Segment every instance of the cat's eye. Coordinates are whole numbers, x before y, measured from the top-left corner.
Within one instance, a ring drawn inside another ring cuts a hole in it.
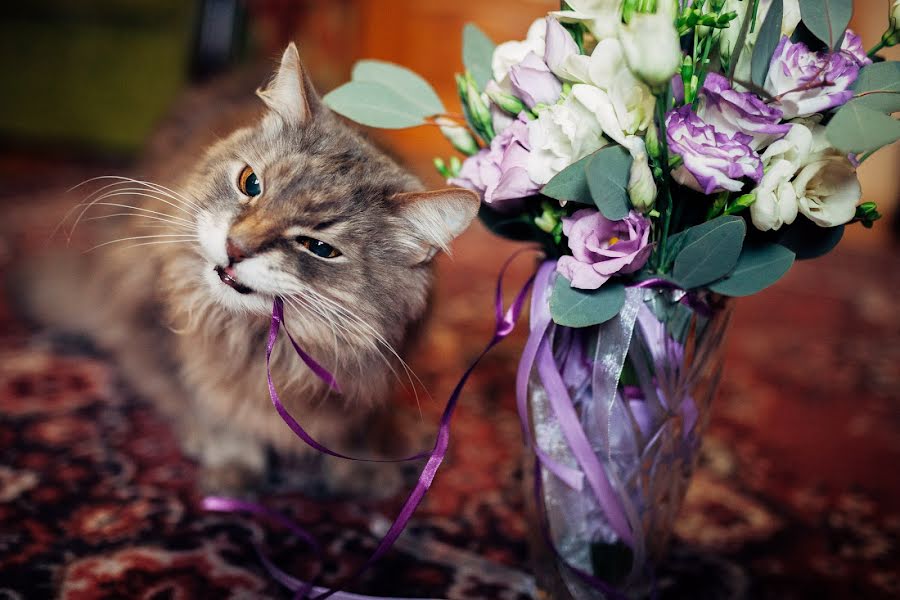
[[[241,172],[238,179],[238,188],[244,195],[252,197],[258,196],[261,192],[261,185],[258,178],[250,166],[245,166]]]
[[[320,240],[304,236],[297,236],[296,241],[312,253],[317,256],[328,259],[334,258],[341,256],[341,252],[332,246]]]

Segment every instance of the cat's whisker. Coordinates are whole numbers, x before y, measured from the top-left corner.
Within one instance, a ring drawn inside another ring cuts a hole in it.
[[[140,196],[160,200],[156,197],[139,191],[130,191],[132,188],[125,190],[117,190],[111,191],[95,199],[88,203],[81,203],[85,206],[76,219],[68,233],[67,239],[70,240],[79,223],[87,211],[91,209],[93,206],[102,205],[101,201],[122,196]],[[151,212],[155,214],[165,216],[182,221],[194,227],[194,223],[186,219],[167,213],[163,213],[140,207],[131,205],[122,205],[122,206],[136,210]]]
[[[85,251],[85,253],[113,244],[142,239],[178,238],[187,238],[179,241],[186,241],[184,242],[199,240],[198,236],[191,234],[155,234],[157,235],[133,236],[111,240],[94,246],[91,248]]]
[[[413,376],[423,389],[426,389],[423,382],[405,360],[402,359],[390,343],[370,325],[333,300],[314,290],[308,290],[320,301],[329,305],[341,313],[347,318],[353,319],[357,324],[365,329],[396,358],[404,369],[416,396],[418,402],[417,386],[412,380]]]
[[[142,186],[163,194],[175,201],[187,205],[191,206],[197,210],[201,208],[198,204],[173,190],[155,182],[147,181],[119,175],[104,175],[88,179],[67,191],[71,192],[88,183],[101,180],[116,180],[115,182],[104,186],[92,193],[95,194],[103,190],[117,185],[132,184]]]
[[[388,360],[376,346],[380,344],[389,351],[402,367],[411,387],[418,407],[420,418],[424,418],[421,409],[421,404],[419,398],[417,381],[422,388],[427,390],[419,377],[387,340],[370,325],[334,301],[315,290],[309,289],[303,291],[308,292],[326,307],[330,306],[331,310],[343,315],[345,319],[356,325],[355,330],[364,335],[367,331],[376,342],[375,349],[394,374],[395,378],[405,387],[399,375]]]
[[[85,218],[81,221],[89,221],[102,220],[117,217],[129,217],[154,221],[159,221],[156,223],[149,224],[147,223],[139,223],[139,226],[148,227],[171,228],[169,227],[184,228],[184,224],[165,218],[131,212],[120,212],[115,213]],[[196,232],[196,227],[193,227],[188,230]]]
[[[334,372],[338,371],[340,368],[340,357],[338,349],[337,331],[332,320],[325,318],[326,322],[328,323],[331,330],[333,343],[333,354],[335,358],[335,365]],[[295,302],[300,299],[294,298],[295,299],[285,298],[286,302],[296,310],[302,314],[299,307]],[[328,390],[326,389],[322,394],[327,397]]]

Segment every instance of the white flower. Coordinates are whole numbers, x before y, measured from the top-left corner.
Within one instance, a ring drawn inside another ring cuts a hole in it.
[[[546,23],[545,17],[534,21],[529,28],[525,40],[521,41],[509,41],[497,45],[492,56],[492,70],[494,80],[499,84],[503,84],[511,67],[522,62],[528,54],[532,52],[539,57],[544,56],[545,49]]]
[[[829,155],[820,160],[807,165],[799,172],[793,182],[793,186],[797,195],[800,212],[818,225],[824,227],[831,227],[844,224],[853,219],[856,207],[861,198],[861,188],[854,167],[848,158],[842,155]]]
[[[796,193],[789,180],[796,171],[796,167],[788,160],[778,159],[771,164],[764,174],[762,179],[754,192],[756,199],[750,207],[751,219],[756,228],[763,231],[778,230],[782,225],[791,223],[795,220],[798,213],[798,202]]]
[[[761,156],[765,170],[763,178],[755,190],[756,200],[750,209],[752,223],[760,230],[778,230],[782,225],[792,223],[799,211],[820,226],[829,227],[845,223],[852,219],[861,196],[861,190],[852,165],[848,159],[831,147],[825,136],[825,127],[820,124],[818,118],[794,119],[791,129],[785,137],[771,144]]]
[[[891,26],[895,31],[900,29],[900,0],[894,0],[891,9],[890,18],[890,22]]]
[[[564,101],[540,111],[538,118],[528,123],[529,144],[531,148],[527,165],[528,176],[535,182],[543,185],[564,168],[607,144],[601,124],[593,113],[579,99],[574,90]]]
[[[550,12],[561,22],[567,23],[576,22],[583,22],[598,40],[616,36],[616,31],[621,21],[623,0],[569,0],[567,3],[572,10]]]
[[[641,80],[654,89],[659,89],[668,83],[681,66],[682,54],[679,37],[671,16],[663,11],[653,14],[640,13],[633,15],[630,22],[618,28],[618,39],[622,44],[625,58],[631,71]]]

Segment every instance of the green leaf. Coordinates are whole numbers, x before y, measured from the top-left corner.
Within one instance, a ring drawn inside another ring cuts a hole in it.
[[[844,225],[828,228],[819,226],[807,218],[800,216],[792,224],[784,228],[783,232],[777,242],[792,251],[795,255],[797,260],[806,260],[821,257],[833,250],[840,241],[845,229]]]
[[[591,154],[570,165],[551,179],[541,190],[542,194],[551,198],[584,204],[594,205],[594,201],[591,196],[587,181],[586,168],[588,163],[595,154]]]
[[[535,240],[536,234],[536,229],[528,221],[527,215],[502,213],[491,208],[486,203],[482,202],[480,206],[478,215],[483,224],[494,234],[509,239],[519,241],[531,241]]]
[[[811,32],[831,49],[836,49],[840,43],[851,18],[853,10],[852,0],[799,0],[802,21]]]
[[[773,0],[765,19],[760,28],[758,37],[751,58],[751,81],[759,86],[763,86],[767,75],[773,54],[781,38],[783,11],[783,0]]]
[[[492,77],[491,63],[495,46],[491,39],[472,23],[467,23],[463,29],[463,63],[465,67],[472,75],[480,89],[484,88]]]
[[[549,305],[552,318],[559,325],[578,328],[596,325],[607,321],[618,314],[625,302],[625,289],[623,284],[608,282],[596,290],[584,290],[572,288],[569,281],[561,275],[557,275],[550,298]]]
[[[447,112],[437,94],[428,82],[410,69],[388,62],[373,60],[360,60],[354,66],[351,77],[352,81],[366,81],[382,85],[404,96],[411,102],[420,106],[424,116],[429,116],[441,114]]]
[[[874,110],[889,113],[900,111],[900,62],[894,61],[887,61],[868,65],[861,70],[853,87],[855,94],[854,101]]]
[[[730,216],[723,216],[706,223],[702,232],[687,232],[684,247],[676,257],[673,270],[674,279],[678,281],[684,289],[696,288],[724,277],[734,268],[738,260],[746,231],[746,224],[742,218]]]
[[[367,126],[392,129],[406,128],[424,124],[426,115],[420,105],[411,101],[401,94],[391,89],[378,84],[366,81],[351,81],[333,90],[323,98],[323,102],[333,110],[347,118]]]
[[[734,271],[727,277],[710,285],[710,289],[717,293],[730,296],[747,296],[758,292],[770,286],[780,279],[791,267],[795,258],[795,254],[780,244],[769,244],[761,246],[745,246],[741,253]]]
[[[852,153],[861,153],[875,150],[900,139],[900,122],[884,113],[867,106],[864,98],[852,100],[842,107],[827,125],[826,136],[829,142],[841,152]]]
[[[632,161],[632,157],[624,147],[617,145],[603,148],[594,154],[586,164],[586,176],[590,192],[594,202],[600,211],[608,220],[620,220],[626,217],[631,209],[627,189]]]

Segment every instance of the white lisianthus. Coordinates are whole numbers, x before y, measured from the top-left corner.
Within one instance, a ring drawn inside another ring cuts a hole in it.
[[[832,154],[803,167],[793,181],[793,187],[797,195],[799,211],[818,225],[824,227],[831,227],[844,224],[853,219],[861,197],[861,188],[854,166],[846,156]]]
[[[571,93],[561,102],[545,109],[540,112],[537,119],[528,123],[528,138],[531,151],[528,157],[527,170],[529,177],[539,185],[546,184],[550,179],[569,165],[608,144],[608,140],[604,138],[601,124],[591,111],[581,102],[575,93]]]
[[[533,53],[539,57],[545,56],[546,21],[543,17],[534,21],[529,28],[525,40],[519,41],[509,41],[497,45],[493,53],[491,66],[494,80],[502,86],[506,79],[510,68],[522,62],[529,53]]]
[[[861,197],[861,190],[852,164],[849,159],[832,148],[827,140],[824,127],[817,117],[791,121],[792,128],[785,137],[771,144],[761,156],[765,171],[763,178],[755,190],[756,201],[750,206],[751,221],[760,230],[777,230],[783,225],[792,223],[799,211],[820,226],[829,227],[846,223],[854,217],[856,207]]]
[[[796,168],[790,161],[783,159],[776,159],[765,172],[761,181],[753,193],[756,199],[750,207],[751,219],[755,227],[762,231],[777,230],[783,225],[793,223],[798,213],[798,202],[796,193],[790,181],[790,177],[796,172]]]
[[[640,13],[633,15],[631,21],[618,29],[618,38],[621,43],[628,66],[637,77],[653,89],[659,90],[668,83],[681,66],[682,56],[679,36],[671,16],[664,11],[653,14]]]
[[[890,20],[891,26],[895,31],[900,29],[900,0],[894,0],[891,9]]]
[[[616,36],[616,31],[621,21],[623,0],[568,0],[567,3],[572,10],[554,11],[550,13],[563,23],[583,22],[593,34],[597,40],[601,40]]]

